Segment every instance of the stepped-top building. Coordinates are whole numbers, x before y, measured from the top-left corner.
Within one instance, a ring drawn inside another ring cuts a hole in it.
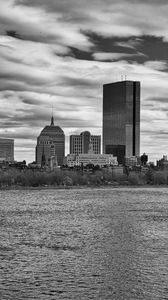
[[[59,166],[63,165],[63,161],[65,154],[65,136],[63,131],[59,126],[55,126],[54,124],[54,120],[53,115],[51,119],[51,124],[44,127],[40,134],[37,138],[36,153],[36,163],[39,165],[44,166],[48,166],[50,165],[50,161],[54,159],[55,157],[55,160]]]
[[[70,138],[70,154],[76,154],[76,155],[80,154],[84,154],[88,153],[90,143],[92,144],[93,148],[93,152],[96,154],[100,154],[101,150],[101,136],[99,135],[91,135],[89,131],[85,131],[78,135],[71,135]]]

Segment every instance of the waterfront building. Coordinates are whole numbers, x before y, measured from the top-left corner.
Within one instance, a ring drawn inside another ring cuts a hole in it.
[[[103,85],[103,153],[108,154],[112,154],[115,156],[117,156],[119,164],[124,164],[124,157],[139,156],[140,152],[140,82],[134,81],[122,81],[120,82],[116,82]]]
[[[140,156],[131,156],[129,157],[125,157],[125,166],[135,167],[136,166],[140,166],[141,164],[141,160]]]
[[[77,154],[75,155],[81,154],[88,153],[89,149],[89,144],[92,143],[93,147],[93,152],[96,154],[100,154],[101,152],[101,136],[99,135],[91,135],[89,131],[85,131],[78,135],[71,135],[70,138],[70,154]]]
[[[94,166],[98,165],[100,167],[114,165],[118,165],[117,157],[115,157],[111,154],[80,154],[76,157],[77,165],[80,166],[82,165],[85,166],[89,164],[93,164]]]
[[[36,162],[37,164],[42,166],[42,167],[46,166],[50,166],[51,162],[53,167],[53,161],[55,166],[58,164],[59,166],[63,165],[63,161],[65,154],[65,136],[63,131],[59,126],[55,126],[54,124],[54,120],[53,115],[51,119],[51,124],[44,127],[40,134],[37,138],[36,153]]]
[[[89,164],[93,164],[92,165],[101,167],[113,165],[118,165],[117,157],[115,157],[111,154],[95,154],[93,150],[93,144],[90,142],[88,146],[88,151],[89,152],[76,155],[77,154],[71,154],[67,155],[65,162],[68,167],[81,166],[85,166]]]
[[[110,171],[112,175],[112,178],[119,177],[117,176],[122,176],[124,173],[124,167],[123,166],[119,166],[113,165],[108,168],[109,173]]]
[[[141,163],[144,167],[147,163],[148,159],[148,154],[147,156],[144,152],[142,156],[141,154]]]
[[[117,157],[115,157],[111,154],[100,154],[88,153],[86,154],[81,154],[77,155],[73,154],[68,154],[66,157],[66,165],[69,167],[81,166],[85,166],[89,164],[96,166],[98,165],[99,167],[110,166],[118,166]]]
[[[4,161],[13,162],[14,160],[14,139],[10,139],[0,138],[0,161]]]
[[[157,167],[163,170],[164,169],[168,170],[168,162],[167,155],[163,155],[163,159],[162,157],[161,159],[157,161]]]
[[[77,165],[76,159],[77,155],[75,154],[67,154],[69,155],[65,156],[64,161],[64,165],[70,167],[76,167]]]

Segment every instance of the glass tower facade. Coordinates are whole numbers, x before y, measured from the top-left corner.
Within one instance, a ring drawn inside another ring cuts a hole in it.
[[[120,81],[122,82],[117,82],[103,85],[103,153],[112,154],[118,158],[118,163],[124,163],[124,157],[139,156],[140,152],[140,82],[134,81]]]

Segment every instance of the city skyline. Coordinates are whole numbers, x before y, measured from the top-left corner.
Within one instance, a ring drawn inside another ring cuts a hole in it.
[[[168,117],[168,70],[167,61],[168,45],[167,18],[168,8],[166,0],[157,1],[117,0],[112,1],[106,0],[81,1],[77,0],[50,0],[46,1],[42,0],[8,0],[4,1],[0,0],[0,54],[1,60],[0,77],[0,137],[15,139],[15,159],[30,162],[35,159],[35,153],[36,139],[45,125],[49,125],[52,105],[55,119],[55,124],[63,128],[66,136],[66,154],[69,153],[69,136],[85,131],[89,131],[94,135],[102,135],[102,115],[103,85],[108,83],[127,79],[141,82],[141,154],[146,151],[151,161],[168,154]]]

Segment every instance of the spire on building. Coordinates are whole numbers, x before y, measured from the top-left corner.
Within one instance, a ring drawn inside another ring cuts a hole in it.
[[[54,126],[54,117],[52,115],[51,120],[51,126]]]
[[[51,122],[51,126],[54,126],[54,122],[53,111],[53,105],[52,107],[52,113]]]

